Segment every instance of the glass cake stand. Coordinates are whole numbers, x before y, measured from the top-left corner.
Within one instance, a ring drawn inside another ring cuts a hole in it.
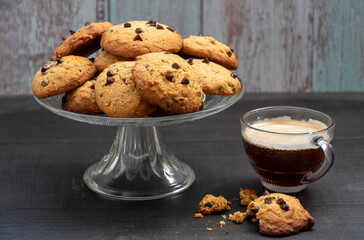
[[[83,176],[84,181],[89,188],[102,196],[114,199],[129,200],[148,200],[164,198],[178,194],[187,189],[195,181],[195,175],[193,170],[186,164],[178,160],[173,154],[165,145],[159,131],[158,127],[162,126],[179,124],[200,119],[220,112],[228,108],[242,98],[245,89],[243,83],[240,94],[232,96],[219,96],[205,95],[203,110],[193,113],[159,117],[131,118],[112,118],[105,115],[87,115],[70,112],[63,110],[61,106],[62,99],[61,95],[40,99],[34,96],[35,100],[45,108],[54,113],[67,118],[86,123],[107,126],[116,126],[118,127],[115,139],[109,151],[102,159],[88,167]]]

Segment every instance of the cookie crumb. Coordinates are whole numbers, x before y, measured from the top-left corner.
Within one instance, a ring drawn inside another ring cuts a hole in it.
[[[252,218],[251,221],[253,222],[257,222],[257,218]]]
[[[234,222],[237,223],[243,223],[245,219],[245,213],[243,213],[239,211],[238,211],[233,214],[229,214],[229,220]]]
[[[222,218],[226,219],[226,215],[222,215],[221,214]]]
[[[207,227],[207,231],[212,231],[214,229]]]
[[[220,225],[221,227],[225,226],[226,222],[225,224],[225,221],[220,221]]]
[[[203,218],[203,215],[200,213],[195,213],[194,218]]]

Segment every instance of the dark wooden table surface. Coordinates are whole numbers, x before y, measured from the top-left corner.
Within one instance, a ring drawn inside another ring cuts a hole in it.
[[[255,108],[272,105],[287,105],[307,107],[322,111],[332,116],[337,122],[333,143],[336,153],[335,164],[328,174],[319,181],[312,184],[305,190],[295,195],[314,218],[316,223],[312,231],[304,232],[288,237],[294,239],[363,239],[364,235],[364,93],[317,94],[246,94],[242,100],[227,110],[213,116],[189,123],[160,128],[167,145],[179,159],[190,165],[196,173],[196,180],[188,190],[177,196],[161,200],[132,202],[133,201],[113,201],[104,199],[95,194],[86,187],[82,179],[84,171],[90,164],[99,160],[109,149],[115,135],[115,128],[89,125],[60,117],[42,108],[30,96],[10,97],[0,97],[0,239],[243,239],[268,238],[258,234],[257,224],[247,221],[242,224],[235,224],[227,220],[224,228],[217,225],[222,218],[220,214],[205,217],[201,219],[192,218],[198,203],[206,193],[221,194],[233,202],[232,209],[224,214],[239,210],[246,211],[237,200],[240,186],[256,189],[260,195],[263,190],[258,178],[252,169],[244,152],[241,140],[239,118],[242,113]],[[211,227],[214,231],[207,231],[206,227]]]

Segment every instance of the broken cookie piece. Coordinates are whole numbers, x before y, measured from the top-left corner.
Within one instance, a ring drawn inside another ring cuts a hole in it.
[[[243,223],[245,219],[245,213],[243,213],[239,211],[238,211],[233,214],[229,214],[229,220],[234,222],[237,223]]]
[[[228,206],[228,201],[222,196],[221,195],[217,197],[214,196],[210,194],[209,194],[205,196],[199,204],[197,212],[199,213],[206,214],[210,214],[214,212],[220,212],[231,209],[230,208],[229,204]]]
[[[246,188],[240,188],[240,193],[241,205],[247,205],[252,201],[256,199],[258,197],[255,190]]]

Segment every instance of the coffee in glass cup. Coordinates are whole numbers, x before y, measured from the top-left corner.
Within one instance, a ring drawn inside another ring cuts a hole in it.
[[[252,166],[259,176],[263,185],[268,189],[278,192],[282,192],[289,193],[301,191],[310,183],[317,180],[327,173],[334,161],[334,152],[330,142],[333,136],[335,125],[335,121],[326,114],[310,109],[294,107],[279,106],[258,109],[248,112],[241,117],[241,128],[243,139],[244,147]]]

